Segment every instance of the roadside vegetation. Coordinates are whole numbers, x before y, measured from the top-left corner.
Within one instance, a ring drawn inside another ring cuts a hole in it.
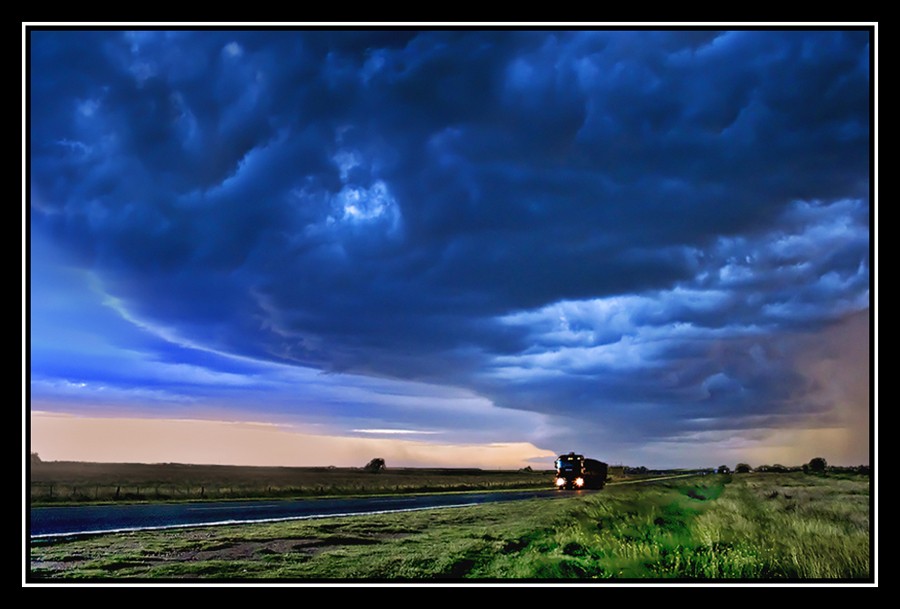
[[[313,581],[354,582],[444,580],[463,581],[497,581],[614,580],[865,581],[871,578],[870,552],[869,477],[856,474],[818,476],[799,473],[753,473],[695,476],[637,484],[611,484],[599,492],[558,493],[555,498],[371,516],[132,533],[31,543],[30,579],[269,581]]]

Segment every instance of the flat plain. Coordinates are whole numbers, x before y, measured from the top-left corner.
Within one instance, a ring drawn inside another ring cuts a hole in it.
[[[873,566],[870,537],[870,477],[856,474],[812,475],[794,472],[693,476],[631,484],[611,483],[603,491],[560,493],[559,498],[395,514],[117,534],[71,539],[31,541],[26,578],[32,582],[85,581],[329,582],[352,583],[430,581],[485,582],[621,581],[786,582],[872,582]],[[540,478],[542,473],[522,472]]]
[[[553,475],[551,471],[432,468],[390,468],[372,473],[362,468],[314,467],[256,467],[212,465],[87,463],[83,462],[42,462],[32,465],[30,475],[30,499],[32,505],[53,505],[79,503],[140,501],[169,501],[292,498],[370,494],[521,489],[550,487]]]

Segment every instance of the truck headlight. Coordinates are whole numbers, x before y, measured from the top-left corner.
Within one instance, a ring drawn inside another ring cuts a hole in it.
[[[579,477],[574,480],[574,485],[579,488],[583,487],[584,483],[584,479],[581,477]]]
[[[560,487],[565,486],[566,482],[565,478],[559,477],[555,480],[556,487]]]

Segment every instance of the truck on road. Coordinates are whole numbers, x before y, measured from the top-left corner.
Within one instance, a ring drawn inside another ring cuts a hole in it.
[[[559,456],[555,463],[556,467],[555,487],[561,490],[570,489],[602,489],[605,485],[608,473],[608,464],[594,459],[586,458],[582,455],[571,452]]]

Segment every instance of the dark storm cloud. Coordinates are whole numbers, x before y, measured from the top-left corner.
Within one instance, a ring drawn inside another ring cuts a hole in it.
[[[821,326],[868,307],[869,36],[867,31],[354,31],[267,31],[87,32],[31,31],[30,93],[32,230],[49,233],[102,277],[107,290],[137,315],[212,348],[346,372],[436,381],[476,388],[505,407],[556,413],[599,410],[624,423],[642,408],[657,413],[657,421],[781,414],[800,408],[805,379],[790,370],[779,336]]]
[[[789,205],[777,224],[769,231],[737,238],[725,237],[698,256],[696,277],[671,289],[588,300],[558,302],[539,309],[504,316],[503,322],[528,333],[529,348],[493,359],[493,368],[480,379],[482,391],[504,406],[512,398],[520,409],[549,410],[572,416],[587,409],[603,414],[601,426],[613,425],[620,430],[633,427],[637,413],[654,413],[649,419],[637,418],[644,433],[657,424],[660,430],[692,429],[698,419],[714,418],[718,423],[703,422],[705,428],[734,425],[744,417],[754,425],[775,425],[795,421],[799,413],[825,416],[834,405],[809,396],[817,390],[816,381],[795,368],[798,359],[808,356],[799,345],[804,333],[820,333],[823,329],[867,309],[869,295],[868,210],[861,202],[842,201],[827,205],[800,203]],[[837,361],[841,356],[831,352],[822,358]],[[856,337],[868,345],[867,334]],[[513,383],[517,392],[506,390]]]

